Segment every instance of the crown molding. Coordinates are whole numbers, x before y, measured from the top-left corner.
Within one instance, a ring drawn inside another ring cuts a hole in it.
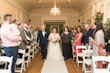
[[[49,14],[30,14],[30,16],[53,16]],[[60,16],[78,16],[79,14],[61,14]],[[54,17],[54,16],[53,17]]]

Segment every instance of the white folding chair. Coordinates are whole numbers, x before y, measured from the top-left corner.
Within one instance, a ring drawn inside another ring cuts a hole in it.
[[[34,41],[35,46],[34,44],[35,48],[34,53],[36,55],[39,51],[39,43],[35,42]]]
[[[81,46],[76,46],[76,61],[79,67],[79,63],[83,63],[83,60],[79,60],[79,57],[83,58],[83,53],[79,53],[78,51],[79,49],[84,50],[86,50],[86,46],[85,46],[79,45]]]
[[[25,70],[25,63],[24,64],[25,56],[25,50],[19,49],[18,53],[22,55],[21,58],[18,58],[16,64],[17,65],[21,65],[21,67],[19,68],[16,67],[15,73],[16,72],[22,73],[22,71]],[[23,68],[24,68],[24,69],[23,69]]]
[[[28,67],[28,63],[31,62],[30,53],[31,46],[27,46],[27,48],[25,48],[29,51],[25,53],[25,58],[28,58],[26,59],[25,60],[25,65],[26,63]]]
[[[34,56],[34,51],[35,47],[33,42],[31,45],[30,54],[30,58],[32,58],[33,60]]]
[[[90,70],[85,66],[88,65],[86,66],[91,66],[92,58],[91,60],[93,52],[92,50],[84,50],[82,51],[83,53],[83,64],[82,69],[84,72],[85,73],[90,73],[92,71]]]
[[[0,62],[10,63],[8,65],[8,69],[0,69],[0,73],[11,73],[12,64],[13,58],[13,57],[0,56]]]
[[[110,57],[104,56],[96,56],[94,57],[93,55],[92,59],[93,69],[92,68],[93,72],[94,73],[110,73]],[[98,69],[97,66],[97,62],[100,61],[104,62],[102,61],[107,62],[109,63],[107,68]]]

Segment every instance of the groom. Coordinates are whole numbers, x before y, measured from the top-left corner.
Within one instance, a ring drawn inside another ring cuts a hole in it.
[[[42,59],[46,59],[47,52],[47,48],[48,40],[47,41],[48,35],[45,29],[46,29],[46,26],[45,25],[41,25],[41,30],[39,30],[38,35],[38,39],[40,42],[39,43],[41,48],[42,58]]]

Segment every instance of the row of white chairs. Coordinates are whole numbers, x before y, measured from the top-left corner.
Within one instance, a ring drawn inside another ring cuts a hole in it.
[[[79,64],[82,64],[82,71],[85,73],[91,73],[91,69],[90,69],[87,67],[85,66],[90,66],[90,68],[93,61],[92,56],[93,56],[93,52],[91,48],[91,46],[85,47],[87,46],[81,45],[80,46],[76,46],[76,56],[73,56],[76,57],[76,62],[79,67]],[[103,56],[107,55],[106,54],[105,48],[103,51]],[[82,53],[79,53],[78,50],[81,49],[82,51]],[[73,54],[75,51],[74,50],[74,46],[73,49]],[[82,60],[80,60],[81,57]],[[79,59],[79,57],[80,57],[80,58]],[[73,58],[73,59],[74,59],[75,58]],[[109,61],[110,61],[110,60],[109,59]],[[109,71],[109,73],[110,73],[110,72]]]
[[[16,64],[17,66],[16,65],[15,72],[19,73],[23,73],[21,72],[26,71],[26,66],[27,68],[30,61],[31,63],[32,58],[33,60],[35,56],[39,51],[39,43],[33,42],[31,45],[27,46],[27,48],[23,50],[24,49],[19,49],[18,53],[22,56],[18,57]],[[0,72],[1,73],[11,73],[9,72]],[[4,50],[2,50],[2,54],[3,52],[5,54]],[[16,67],[18,66],[20,66],[20,67]],[[0,57],[2,57],[1,55]],[[26,52],[26,50],[27,50],[27,51]],[[25,59],[26,58],[28,59]],[[1,60],[0,59],[0,61],[1,61]],[[4,64],[4,63],[3,62],[3,64]],[[0,70],[1,70],[1,69],[0,68]]]

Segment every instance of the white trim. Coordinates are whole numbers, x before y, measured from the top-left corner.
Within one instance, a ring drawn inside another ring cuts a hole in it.
[[[68,17],[64,16],[53,17],[51,16],[44,16],[46,17],[42,17],[42,24],[44,24],[44,21],[49,20],[64,20],[65,21],[65,25],[67,25],[67,18]]]
[[[52,17],[50,14],[30,14],[30,16],[51,16]],[[62,14],[60,16],[76,16],[80,14]],[[53,17],[55,17],[53,16]],[[58,17],[59,17],[59,16]]]

